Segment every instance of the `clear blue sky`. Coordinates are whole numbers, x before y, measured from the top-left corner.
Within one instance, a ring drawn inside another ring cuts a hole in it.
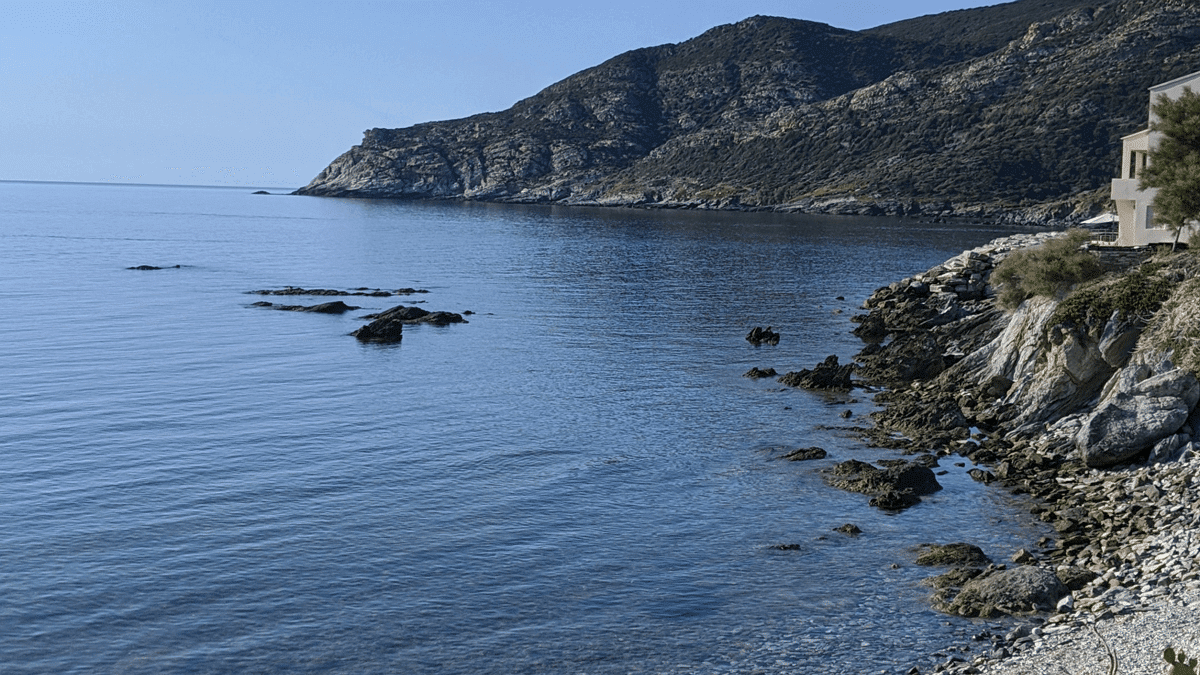
[[[308,182],[335,157],[361,140],[363,130],[374,127],[397,127],[503,109],[561,79],[630,49],[688,40],[710,28],[758,14],[806,19],[857,30],[927,14],[997,3],[966,0],[873,1],[787,0],[607,0],[603,2],[532,0],[402,0],[359,2],[304,0],[265,2],[91,0],[87,2],[3,0],[0,13],[0,180],[92,181],[298,187]]]

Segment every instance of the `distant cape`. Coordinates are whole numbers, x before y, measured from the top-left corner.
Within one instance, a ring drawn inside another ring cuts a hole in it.
[[[464,199],[503,202],[910,215],[997,216],[1020,222],[1071,221],[1093,216],[1106,205],[1109,180],[1116,175],[1121,137],[1146,126],[1145,93],[1150,86],[1200,69],[1200,8],[1188,0],[1022,0],[1005,4],[922,17],[863,31],[850,31],[808,21],[758,16],[710,30],[687,42],[633,50],[557,83],[504,111],[398,129],[373,129],[296,194],[399,199]]]

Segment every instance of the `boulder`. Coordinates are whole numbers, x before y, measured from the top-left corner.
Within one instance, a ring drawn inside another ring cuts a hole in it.
[[[788,373],[777,380],[788,386],[821,390],[848,390],[852,388],[851,376],[854,370],[854,364],[839,365],[837,355],[831,355],[813,369],[805,369]]]
[[[1185,424],[1200,398],[1200,384],[1191,373],[1182,369],[1175,369],[1137,382],[1125,372],[1118,374],[1116,390],[1085,419],[1075,441],[1081,457],[1087,466],[1095,468],[1105,467],[1129,461],[1179,431]],[[1159,450],[1159,456],[1168,454],[1175,449],[1164,447]]]
[[[1003,614],[1017,615],[1051,611],[1055,610],[1060,599],[1071,593],[1054,572],[1043,568],[1022,565],[1014,568],[994,571],[966,582],[954,599],[943,607],[946,612],[962,616],[988,618]]]

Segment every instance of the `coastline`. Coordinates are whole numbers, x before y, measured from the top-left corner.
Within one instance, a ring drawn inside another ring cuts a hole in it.
[[[984,629],[971,644],[950,645],[909,670],[910,674],[936,672],[1020,675],[1027,673],[1140,673],[1165,671],[1164,648],[1200,656],[1200,533],[1200,454],[1191,442],[1193,416],[1174,437],[1171,451],[1095,469],[1078,460],[1075,442],[1081,425],[1098,405],[1100,388],[1080,390],[1076,407],[1052,411],[1014,410],[1046,374],[1028,369],[1002,377],[986,365],[1022,354],[1027,363],[1037,360],[1027,336],[1015,345],[1007,327],[1025,322],[1027,332],[1047,331],[1057,301],[1027,302],[1016,312],[999,311],[989,275],[1009,253],[1040,244],[1062,232],[1006,236],[955,257],[930,270],[880,289],[867,300],[854,332],[868,344],[855,359],[859,383],[882,390],[875,399],[885,405],[863,436],[871,443],[910,454],[963,455],[984,468],[975,478],[1027,499],[1031,511],[1055,527],[1057,538],[1033,542],[1013,560],[995,562],[971,573],[986,576],[1028,566],[1052,571],[1071,591],[1051,606],[1000,613],[1024,618],[1017,628],[995,635]],[[1166,354],[1157,363],[1132,347],[1147,325],[1145,321],[1129,330],[1125,360],[1099,374],[1113,382],[1136,365],[1144,371],[1142,379],[1174,367]],[[954,587],[930,599],[934,607],[947,612]]]

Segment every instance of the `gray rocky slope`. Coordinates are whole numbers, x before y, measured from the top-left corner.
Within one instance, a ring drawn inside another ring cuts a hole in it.
[[[1025,221],[1085,216],[1107,200],[1103,193],[1118,164],[1119,137],[1145,127],[1147,87],[1200,69],[1200,8],[1188,0],[1021,0],[1012,3],[929,16],[857,32],[804,21],[760,16],[713,29],[689,41],[631,51],[561,81],[504,111],[398,129],[373,129],[297,193],[309,195],[707,208],[760,208],[848,213],[979,215],[1024,210]]]
[[[1123,664],[1120,673],[1164,672],[1163,650],[1169,646],[1194,654],[1200,607],[1200,380],[1200,255],[1195,251],[1169,252],[1093,250],[1110,272],[1071,290],[1065,297],[1032,297],[1010,312],[997,308],[991,274],[1013,251],[1041,244],[1057,233],[1018,234],[961,254],[925,272],[881,288],[868,299],[856,333],[871,341],[856,358],[857,383],[884,389],[875,399],[887,407],[873,414],[875,426],[863,432],[878,445],[940,456],[965,455],[981,466],[971,476],[1028,497],[1027,505],[1055,531],[1001,565],[957,569],[930,580],[936,607],[970,617],[1039,612],[1031,621],[1040,628],[990,636],[973,658],[954,657],[938,664],[938,671],[1015,673],[1104,672],[1110,653]],[[1039,588],[1011,575],[1023,567],[1039,568],[1040,579],[1063,582],[1038,604],[1005,600],[1013,589],[1034,598]],[[1154,627],[1155,621],[1175,626],[1165,631]],[[1153,621],[1133,620],[1144,613]]]

